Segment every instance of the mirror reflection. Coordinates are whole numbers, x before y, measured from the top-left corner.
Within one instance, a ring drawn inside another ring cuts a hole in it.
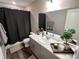
[[[54,11],[48,12],[46,12],[46,27],[47,31],[49,27],[51,28],[54,33],[61,35],[63,34],[65,30],[71,29],[75,29],[76,33],[73,35],[73,39],[77,40],[78,42],[79,40],[79,8],[74,8],[76,9],[66,9]]]

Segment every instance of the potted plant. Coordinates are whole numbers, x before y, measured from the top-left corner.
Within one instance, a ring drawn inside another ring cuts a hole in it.
[[[68,29],[68,31],[72,33],[72,36],[73,38],[73,34],[75,34],[76,33],[75,29]],[[72,39],[72,38],[71,38],[71,39]]]
[[[75,30],[73,29],[67,29],[69,30],[65,31],[61,37],[64,41],[65,39],[65,44],[64,42],[65,46],[66,51],[68,48],[68,42],[71,38],[72,39],[73,34],[75,34]]]

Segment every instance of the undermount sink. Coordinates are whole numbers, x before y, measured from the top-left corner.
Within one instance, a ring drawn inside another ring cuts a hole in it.
[[[46,44],[57,43],[63,43],[64,41],[59,37],[61,36],[54,35],[54,36],[49,38],[49,39],[45,36],[44,36],[39,40],[43,43]]]
[[[42,39],[40,41],[45,44],[50,44],[49,39],[45,38],[47,37],[42,37]]]

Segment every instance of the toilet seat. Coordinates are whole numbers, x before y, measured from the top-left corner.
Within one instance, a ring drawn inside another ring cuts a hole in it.
[[[30,38],[25,38],[23,41],[23,42],[25,45],[25,47],[29,47],[29,44]]]

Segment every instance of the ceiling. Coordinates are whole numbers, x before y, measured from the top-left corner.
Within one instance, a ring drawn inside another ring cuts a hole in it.
[[[36,0],[0,0],[0,3],[8,4],[12,4],[25,7],[29,4],[33,2],[34,1]]]

